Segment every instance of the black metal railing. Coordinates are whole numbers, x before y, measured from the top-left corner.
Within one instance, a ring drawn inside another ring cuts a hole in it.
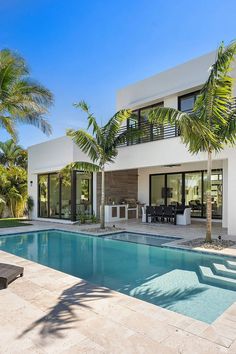
[[[119,146],[127,146],[134,145],[142,143],[150,142],[160,140],[167,139],[180,136],[180,132],[178,128],[174,126],[174,127],[167,124],[158,126],[157,125],[153,125],[146,121],[147,122],[140,122],[140,121],[134,126],[125,126],[120,129],[119,134],[121,134],[128,130],[137,129],[138,129],[142,132],[142,136],[140,137],[135,138],[131,138],[125,143],[120,144]],[[236,98],[235,96],[233,100],[232,107],[230,108],[236,109]],[[189,110],[185,113],[191,114],[192,110]]]
[[[138,127],[141,132],[141,136],[140,137],[130,138],[129,139],[126,143],[121,144],[118,146],[127,146],[154,141],[177,137],[180,135],[179,130],[175,127],[169,125],[155,126],[157,125],[154,126],[148,122],[141,122],[137,128],[133,127],[127,127],[125,126],[121,128],[119,133],[121,134],[128,130],[137,129]]]

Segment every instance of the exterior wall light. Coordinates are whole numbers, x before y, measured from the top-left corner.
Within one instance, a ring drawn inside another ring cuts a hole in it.
[[[30,187],[34,186],[33,185],[33,181],[31,179],[30,183]]]

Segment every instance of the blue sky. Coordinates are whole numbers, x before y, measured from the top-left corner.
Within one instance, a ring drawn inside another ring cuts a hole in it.
[[[194,2],[187,0],[170,1],[166,0],[72,0],[0,0],[0,22],[1,26],[0,37],[1,48],[9,48],[18,52],[27,60],[32,72],[32,76],[50,89],[55,94],[55,103],[48,117],[53,129],[53,135],[48,138],[35,128],[28,126],[19,126],[20,142],[24,147],[63,135],[67,128],[87,127],[84,115],[71,106],[82,99],[87,101],[102,124],[115,112],[115,97],[117,89],[215,49],[222,39],[226,42],[236,38],[235,16],[236,0],[199,0]],[[1,131],[1,140],[7,139],[7,135]]]

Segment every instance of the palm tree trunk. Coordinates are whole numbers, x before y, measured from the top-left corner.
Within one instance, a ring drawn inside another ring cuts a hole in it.
[[[101,174],[101,204],[100,217],[101,221],[100,225],[101,229],[104,229],[105,227],[105,174],[104,169],[102,169]]]
[[[14,217],[14,213],[13,202],[14,201],[10,200],[10,209],[12,216],[13,219]]]
[[[208,242],[212,242],[212,237],[211,239],[212,233],[212,207],[211,188],[211,181],[212,161],[212,152],[208,150],[207,172],[207,182],[206,201],[206,205],[207,209],[206,212],[206,236],[205,241]]]

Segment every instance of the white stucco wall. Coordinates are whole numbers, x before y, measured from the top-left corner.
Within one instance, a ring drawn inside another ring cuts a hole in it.
[[[206,79],[208,74],[208,69],[215,59],[215,52],[211,52],[170,69],[138,82],[127,86],[121,89],[117,93],[117,110],[124,108],[135,108],[159,101],[162,101],[163,97],[171,96],[179,92],[187,93],[191,87],[192,91],[199,88]]]
[[[38,191],[37,184],[38,174],[60,171],[63,167],[72,162],[79,161],[90,161],[87,155],[82,152],[73,142],[69,137],[65,136],[55,139],[39,144],[33,145],[28,148],[28,190],[29,194],[34,200],[34,204],[35,206],[32,215],[33,218],[36,218],[38,214]]]

